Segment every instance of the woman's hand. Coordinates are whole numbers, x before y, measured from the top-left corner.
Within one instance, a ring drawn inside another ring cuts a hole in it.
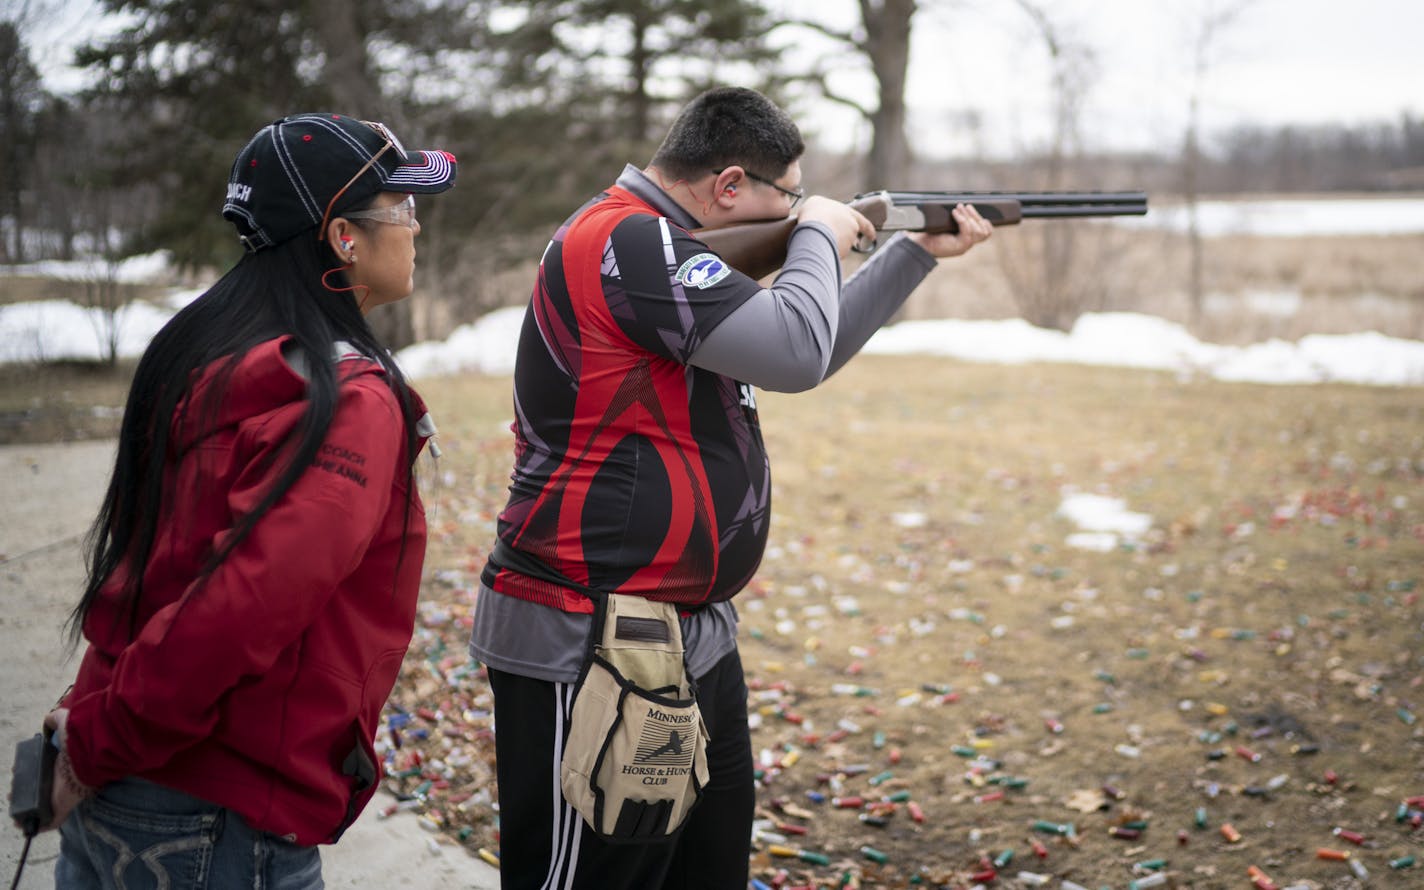
[[[95,791],[78,779],[65,749],[68,708],[58,708],[46,716],[43,725],[52,730],[54,742],[60,750],[54,762],[53,783],[51,797],[53,817],[46,829],[57,828],[62,825],[72,810],[85,799],[94,795]]]

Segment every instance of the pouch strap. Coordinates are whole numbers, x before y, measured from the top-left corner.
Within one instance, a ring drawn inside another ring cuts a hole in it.
[[[583,677],[594,654],[596,645],[602,640],[606,619],[609,594],[576,581],[539,559],[510,547],[503,539],[497,537],[488,560],[498,569],[506,569],[573,590],[587,597],[593,604],[593,618],[585,643],[583,661],[577,686],[582,686]]]

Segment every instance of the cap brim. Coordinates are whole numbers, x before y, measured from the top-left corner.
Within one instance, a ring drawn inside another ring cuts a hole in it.
[[[384,189],[409,193],[430,194],[442,192],[453,186],[458,168],[454,156],[446,152],[435,150],[423,151],[412,151],[407,153],[407,163],[398,166],[388,177],[384,185]]]

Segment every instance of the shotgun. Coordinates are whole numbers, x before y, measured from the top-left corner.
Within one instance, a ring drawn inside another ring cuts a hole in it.
[[[1146,192],[951,192],[882,190],[858,195],[848,204],[868,218],[878,231],[957,232],[957,226],[950,211],[958,203],[972,204],[993,226],[1013,225],[1030,218],[1100,217],[1147,214]],[[758,279],[778,270],[785,261],[787,242],[798,221],[793,216],[783,219],[739,224],[711,229],[698,229],[691,232],[737,270]]]

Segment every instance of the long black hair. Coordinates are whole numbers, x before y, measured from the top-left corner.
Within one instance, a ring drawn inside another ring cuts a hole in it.
[[[69,618],[70,642],[78,643],[85,620],[106,583],[122,567],[122,588],[117,592],[128,613],[130,638],[137,633],[144,578],[165,505],[165,468],[177,458],[174,426],[211,421],[220,405],[232,370],[250,349],[274,338],[290,334],[296,362],[303,363],[307,378],[306,409],[290,437],[295,443],[270,488],[205,562],[198,579],[206,579],[248,535],[260,518],[288,491],[316,457],[334,416],[339,396],[334,343],[344,340],[381,366],[402,410],[408,458],[407,522],[414,490],[413,474],[418,438],[415,405],[408,383],[361,313],[342,267],[334,252],[311,231],[245,256],[204,294],[178,312],[150,342],[138,364],[128,395],[112,478],[86,542],[88,574],[85,590]],[[218,363],[218,378],[198,405],[189,398],[197,371]]]

